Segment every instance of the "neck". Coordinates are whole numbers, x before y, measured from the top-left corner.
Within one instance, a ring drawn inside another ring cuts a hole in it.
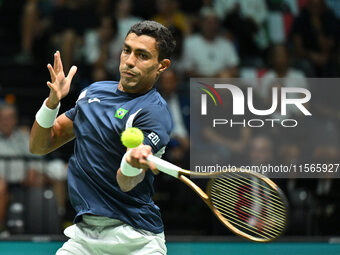
[[[118,89],[123,92],[135,94],[144,94],[151,90],[154,87],[152,86],[148,87],[144,86],[139,86],[130,88],[126,87],[123,86],[121,80],[120,80],[118,85]]]
[[[287,69],[283,69],[279,70],[276,70],[276,72],[279,78],[280,77],[285,77],[287,73]]]

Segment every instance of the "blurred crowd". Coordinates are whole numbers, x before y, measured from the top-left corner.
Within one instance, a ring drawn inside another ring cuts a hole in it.
[[[337,163],[340,155],[339,145],[340,103],[338,99],[340,88],[324,84],[309,84],[307,78],[334,78],[340,76],[340,2],[336,0],[206,0],[194,1],[166,0],[21,0],[17,1],[3,0],[0,4],[0,14],[12,9],[16,16],[17,28],[9,32],[3,25],[1,32],[18,39],[10,54],[0,57],[0,66],[10,64],[18,72],[24,68],[37,67],[32,75],[25,77],[47,94],[40,77],[48,79],[46,66],[56,49],[61,51],[64,68],[67,72],[72,65],[77,65],[79,70],[73,83],[70,98],[76,98],[79,91],[93,82],[101,80],[119,80],[118,68],[122,44],[130,26],[143,19],[155,20],[170,28],[176,39],[177,45],[171,68],[160,77],[157,87],[167,102],[174,121],[174,129],[165,157],[170,161],[185,168],[189,168],[190,158],[190,77],[244,78],[251,81],[257,99],[265,105],[271,102],[271,90],[276,79],[284,79],[288,85],[298,81],[301,87],[309,89],[313,99],[308,107],[313,113],[313,121],[304,122],[302,127],[308,127],[308,132],[303,128],[293,134],[285,129],[260,129],[240,128],[234,129],[222,139],[212,132],[206,132],[206,136],[220,146],[229,162],[248,162],[252,164],[264,164],[273,162],[296,163]],[[28,152],[28,128],[34,119],[34,114],[38,108],[28,112],[19,96],[20,81],[8,86],[0,76],[0,215],[0,232],[32,233],[36,228],[26,226],[36,218],[28,215],[32,205],[21,199],[20,190],[30,190],[39,193],[50,205],[44,209],[45,214],[58,212],[57,223],[72,220],[72,208],[69,214],[65,184],[67,159],[72,151],[71,145],[46,158],[33,158]],[[339,234],[339,223],[335,224],[340,207],[339,200],[340,188],[336,179],[291,179],[276,180],[286,193],[291,204],[292,227],[288,228],[288,234],[300,235],[324,235]],[[226,234],[213,219],[205,220],[209,215],[208,209],[181,184],[164,175],[155,180],[156,190],[155,201],[161,207],[168,234]],[[13,223],[18,212],[25,214],[26,225],[19,227]],[[37,98],[27,93],[25,103],[36,100],[39,106],[44,96]],[[61,227],[47,229],[42,227],[38,232],[60,233]],[[299,119],[298,112],[288,111],[289,116]],[[64,105],[65,110],[75,103],[69,99]],[[7,21],[0,18],[0,26]],[[21,119],[17,112],[25,112]],[[21,164],[16,156],[23,157]],[[9,82],[17,77],[8,77]]]

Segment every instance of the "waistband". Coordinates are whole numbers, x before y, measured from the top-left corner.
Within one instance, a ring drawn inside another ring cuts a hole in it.
[[[125,224],[123,222],[117,219],[114,219],[103,216],[88,215],[84,214],[83,216],[82,214],[82,221],[87,224],[89,225],[98,226],[113,226]]]

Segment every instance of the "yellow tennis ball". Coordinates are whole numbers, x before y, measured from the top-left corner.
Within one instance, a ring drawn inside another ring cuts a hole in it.
[[[132,127],[130,128],[128,128],[122,132],[121,136],[121,140],[123,145],[128,148],[134,148],[138,146],[143,143],[144,137],[143,133],[140,129]]]

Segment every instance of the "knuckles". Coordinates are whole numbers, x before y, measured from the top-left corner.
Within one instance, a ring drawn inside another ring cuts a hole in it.
[[[151,154],[152,154],[151,146],[147,145],[141,145],[137,147],[132,149],[131,150],[130,156],[127,159],[128,163],[134,167],[139,168],[148,168],[148,166],[147,157]]]

